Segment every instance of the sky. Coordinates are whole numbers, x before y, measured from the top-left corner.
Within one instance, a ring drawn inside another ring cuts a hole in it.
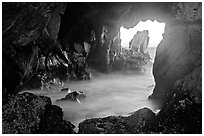
[[[140,21],[135,27],[128,29],[127,29],[123,27],[120,28],[121,36],[121,38],[122,42],[121,40],[122,47],[129,47],[129,43],[130,41],[137,32],[137,31],[148,30],[149,30],[149,35],[150,39],[149,42],[149,46],[147,47],[157,47],[158,43],[159,44],[163,37],[162,35],[164,32],[165,27],[165,23],[160,23],[155,20],[155,21],[148,20],[144,22]]]

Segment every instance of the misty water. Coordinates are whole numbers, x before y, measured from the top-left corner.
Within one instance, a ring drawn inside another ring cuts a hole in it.
[[[153,63],[149,63],[146,67],[146,73],[142,73],[130,71],[113,73],[109,74],[93,73],[93,79],[86,81],[68,81],[64,83],[64,87],[68,87],[73,90],[83,91],[86,95],[86,99],[80,103],[67,101],[60,102],[56,102],[56,100],[62,98],[66,96],[67,92],[61,92],[56,89],[44,90],[29,90],[29,92],[42,95],[49,96],[52,100],[53,104],[55,104],[59,106],[63,109],[64,113],[64,118],[70,121],[75,125],[77,130],[78,124],[84,120],[89,118],[104,117],[112,115],[127,115],[132,112],[144,107],[147,107],[151,109],[155,112],[159,111],[160,106],[159,102],[146,99],[151,94],[154,87],[154,80],[152,70]],[[155,52],[155,48],[150,48],[149,51],[152,58],[154,58]]]

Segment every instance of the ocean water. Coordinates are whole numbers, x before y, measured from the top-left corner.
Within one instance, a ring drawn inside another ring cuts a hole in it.
[[[104,117],[112,115],[127,115],[132,112],[144,107],[147,107],[151,109],[155,112],[158,112],[161,107],[160,102],[146,99],[151,94],[155,84],[154,79],[152,73],[152,68],[153,62],[146,64],[146,73],[132,72],[134,71],[118,72],[109,74],[93,73],[93,80],[83,81],[70,81],[64,83],[64,87],[68,87],[72,90],[83,91],[86,95],[86,99],[80,103],[74,102],[65,101],[61,102],[56,102],[56,100],[62,98],[66,96],[67,92],[61,92],[57,89],[43,90],[25,90],[33,93],[48,96],[52,99],[53,104],[55,104],[59,106],[63,109],[64,113],[64,118],[72,122],[76,127],[76,131],[79,123],[86,119],[91,118]],[[154,58],[156,48],[148,48],[152,58]]]

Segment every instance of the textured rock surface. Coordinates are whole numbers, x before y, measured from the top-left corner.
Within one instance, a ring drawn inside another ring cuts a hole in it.
[[[161,98],[165,98],[169,92],[172,88],[175,81],[184,77],[191,72],[199,65],[201,57],[202,43],[202,37],[201,32],[202,34],[201,18],[200,13],[201,15],[201,3],[175,3],[172,7],[172,14],[173,18],[171,22],[167,25],[165,31],[164,38],[158,46],[157,48],[155,60],[153,67],[153,72],[155,79],[156,85],[153,94],[150,98],[160,97]]]
[[[150,132],[162,133],[181,134],[201,134],[202,132],[202,104],[193,97],[192,96],[189,91],[184,91],[183,87],[183,83],[182,83],[174,89],[173,97],[167,101],[167,102],[157,116],[155,120],[155,123],[150,130]]]
[[[145,31],[137,31],[137,32],[133,37],[129,44],[129,47],[137,52],[139,51],[143,53],[146,53],[148,45],[149,45],[149,34],[148,30],[143,30]]]
[[[26,133],[30,134],[35,133],[74,133],[73,128],[75,127],[68,121],[63,120],[63,112],[61,108],[57,106],[51,104],[51,100],[49,97],[41,96],[37,96],[31,93],[24,92],[26,93],[19,94],[11,99],[10,99],[9,103],[3,106],[2,115],[2,132],[8,134],[21,133],[25,134]]]
[[[151,126],[154,119],[156,116],[151,110],[147,108],[143,108],[135,112],[131,115],[127,117],[117,116],[111,116],[103,118],[88,119],[84,121],[79,124],[79,133],[82,134],[120,134],[125,133],[123,134],[138,133],[142,133],[141,128],[145,126],[148,128],[151,123]]]
[[[68,55],[72,51],[64,52],[63,53],[61,45],[59,42],[58,33],[60,28],[61,20],[61,16],[64,12],[66,7],[66,3],[8,3],[4,2],[2,8],[3,14],[2,21],[3,30],[2,37],[3,74],[3,103],[6,103],[10,95],[17,94],[28,83],[30,79],[34,78],[42,78],[40,77],[32,77],[39,75],[43,73],[50,72],[54,77],[56,74],[61,78],[66,79],[72,75],[76,75],[77,79],[83,79],[86,75],[88,80],[89,72],[88,73],[84,55],[83,58],[85,60],[80,61],[80,57],[75,57]],[[42,64],[39,69],[40,61],[43,57],[44,59]],[[83,32],[83,36],[85,35]],[[60,75],[64,75],[63,77]]]
[[[191,96],[195,98],[196,101],[197,99],[197,102],[202,103],[202,66],[199,67],[194,69],[194,70],[191,74],[187,75],[184,79],[183,88],[184,91],[189,92]]]
[[[37,40],[38,40],[50,21],[50,17],[53,15],[52,12],[59,5],[56,3],[3,3],[2,9],[3,13],[2,18],[3,22],[2,23],[3,27],[2,40],[3,68],[3,91],[4,97],[3,102],[6,102],[9,96],[18,93],[22,89],[22,85],[24,84],[34,75],[38,68],[38,59],[40,55],[40,49]],[[54,44],[50,44],[50,46]]]

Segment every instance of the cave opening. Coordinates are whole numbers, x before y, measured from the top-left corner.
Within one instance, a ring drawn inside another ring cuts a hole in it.
[[[149,51],[150,55],[154,61],[155,56],[156,48],[163,38],[164,30],[165,32],[165,23],[161,22],[156,21],[158,20],[150,21],[152,20],[147,20],[145,21],[141,21],[136,25],[135,26],[128,29],[122,26],[120,29],[120,33],[121,45],[123,48],[130,48],[131,41],[136,33],[139,31],[142,31],[147,30],[148,32],[149,42],[148,40],[147,50]]]

